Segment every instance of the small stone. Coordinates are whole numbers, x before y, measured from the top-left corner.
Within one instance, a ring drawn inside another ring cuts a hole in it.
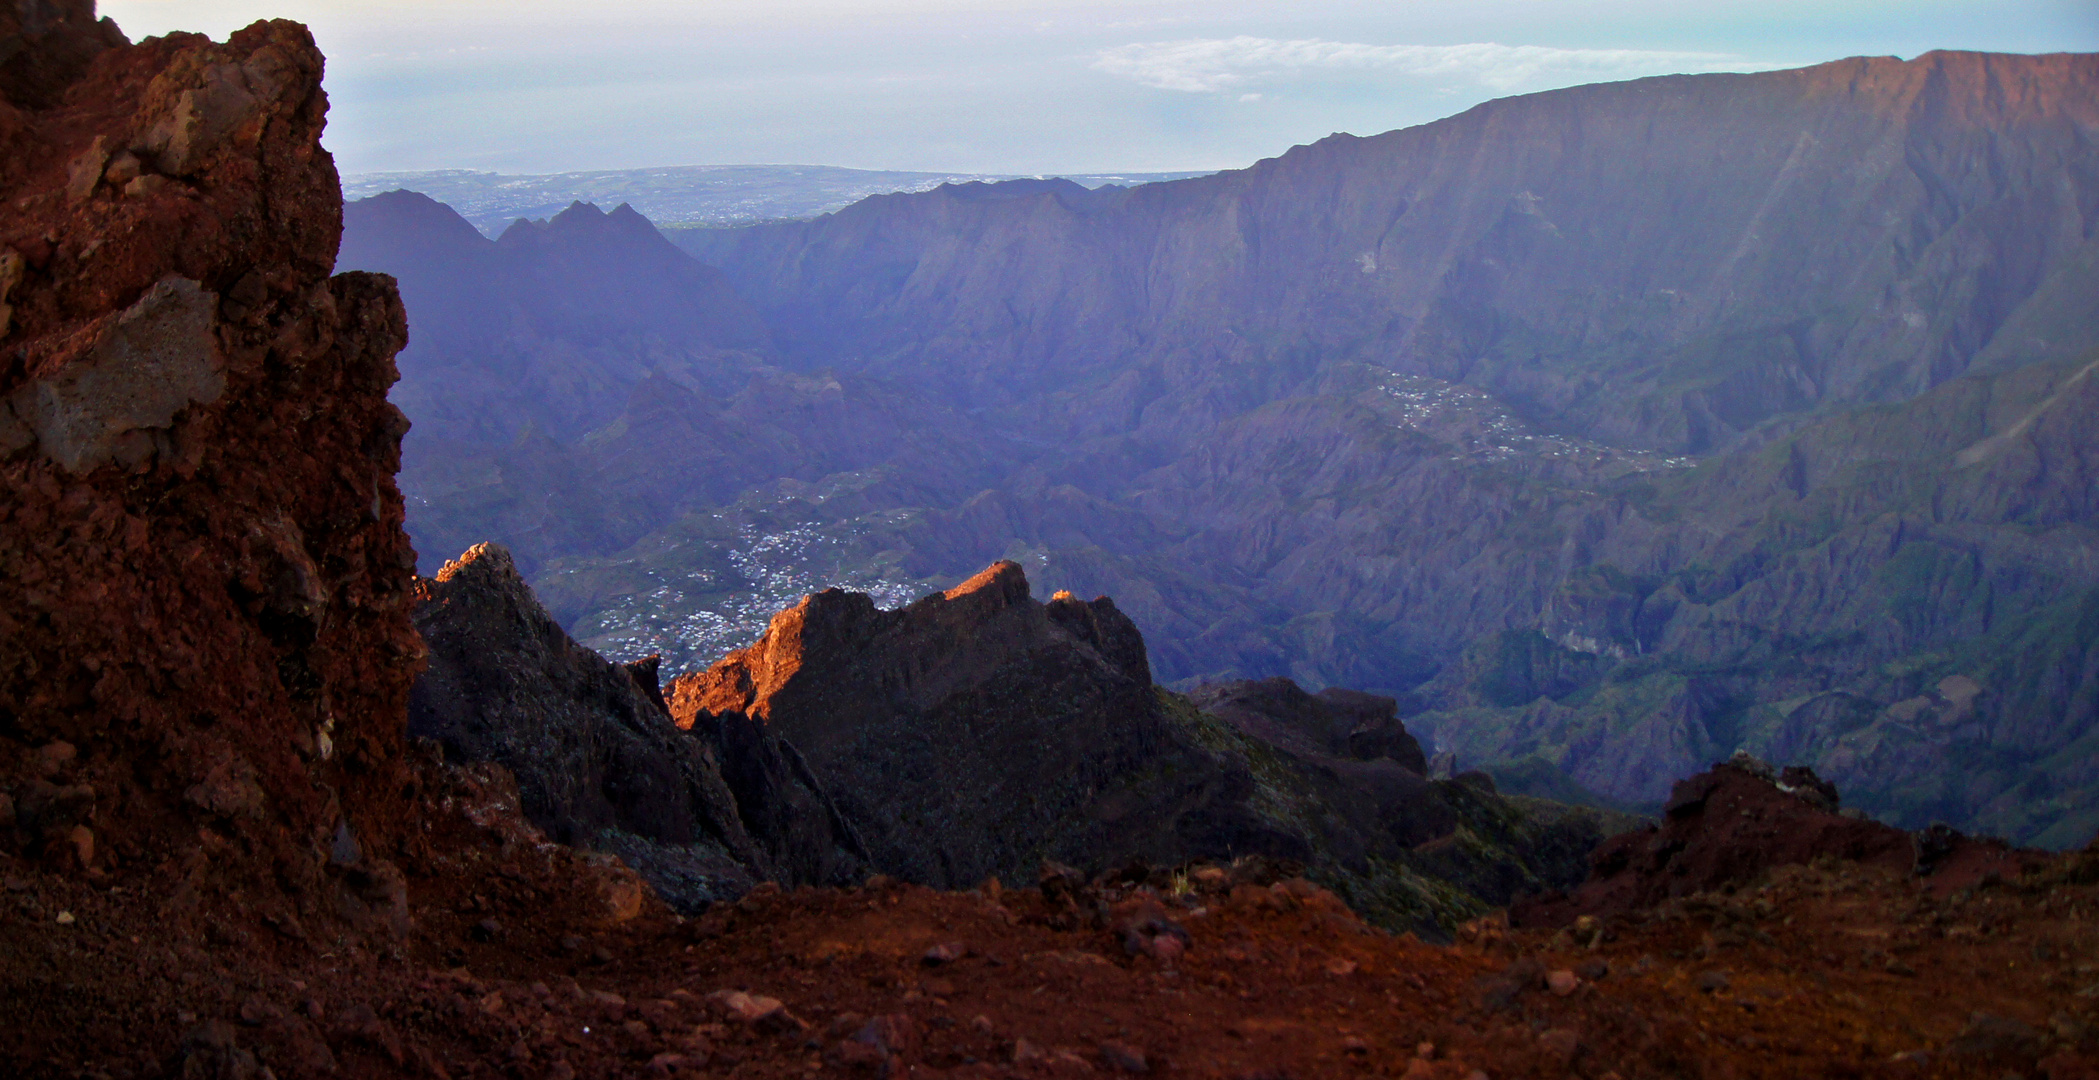
[[[1328,974],[1337,977],[1347,976],[1355,972],[1359,966],[1356,961],[1342,958],[1335,958],[1328,961],[1324,968]]]
[[[68,178],[64,190],[69,201],[77,203],[91,196],[102,175],[108,156],[105,137],[97,136],[89,148],[68,163]]]
[[[1555,996],[1564,997],[1571,995],[1580,985],[1581,981],[1571,970],[1554,970],[1547,975],[1547,986]]]
[[[647,1067],[651,1076],[670,1077],[686,1064],[684,1055],[664,1051],[652,1057]]]
[[[1422,1041],[1417,1046],[1415,1052],[1416,1057],[1423,1060],[1433,1060],[1437,1050],[1436,1044],[1430,1041]]]
[[[970,1020],[970,1026],[980,1032],[989,1033],[994,1030],[994,1024],[988,1016],[980,1014]]]
[[[1124,1043],[1113,1041],[1104,1041],[1099,1044],[1099,1049],[1103,1062],[1111,1067],[1125,1072],[1143,1074],[1151,1071],[1145,1054],[1137,1048]]]
[[[73,925],[76,921],[75,916],[69,911],[62,910],[58,914],[55,921],[59,925]]]
[[[165,177],[153,174],[145,174],[130,180],[123,188],[125,196],[134,198],[151,196],[165,189],[168,183]]]
[[[262,1026],[279,1015],[279,1010],[261,997],[252,996],[245,999],[238,1008],[238,1020],[244,1025],[252,1027]]]
[[[1359,1037],[1351,1035],[1344,1038],[1342,1044],[1344,1051],[1350,1054],[1357,1055],[1367,1054],[1370,1048],[1368,1043]]]
[[[838,1044],[831,1056],[833,1064],[848,1070],[875,1072],[883,1072],[888,1064],[890,1055],[880,1047],[850,1039]]]
[[[588,944],[583,938],[573,935],[565,935],[558,939],[557,946],[562,952],[572,954],[582,952]]]
[[[922,955],[922,963],[928,966],[939,966],[956,962],[967,955],[967,945],[959,942],[948,942],[934,945]]]
[[[1026,1038],[1022,1037],[1015,1040],[1012,1055],[1012,1062],[1017,1065],[1027,1065],[1040,1063],[1048,1059],[1043,1049]]]
[[[804,1029],[808,1026],[787,1011],[780,999],[738,991],[723,990],[709,996],[709,1000],[729,1019],[769,1030],[792,1028],[798,1030]]]
[[[58,771],[75,760],[77,756],[77,749],[73,744],[62,741],[54,741],[39,748],[36,754],[36,765],[40,773],[47,776]]]
[[[1715,969],[1702,972],[1697,978],[1696,985],[1699,990],[1708,993],[1716,993],[1728,989],[1730,985],[1729,975],[1724,971]]]
[[[120,151],[111,158],[102,178],[112,186],[120,188],[141,174],[142,168],[140,160],[129,151]]]
[[[494,941],[501,933],[502,928],[500,922],[491,917],[480,920],[469,931],[469,936],[475,941],[484,943]]]
[[[1059,1048],[1051,1056],[1048,1063],[1052,1071],[1083,1073],[1090,1073],[1095,1071],[1091,1063],[1073,1051]]]
[[[1553,1028],[1540,1033],[1537,1037],[1537,1045],[1540,1051],[1564,1066],[1573,1061],[1579,1049],[1579,1037],[1571,1030]]]
[[[1401,1080],[1433,1080],[1436,1076],[1436,1067],[1428,1061],[1420,1058],[1414,1058],[1409,1061],[1407,1067],[1401,1075]]]

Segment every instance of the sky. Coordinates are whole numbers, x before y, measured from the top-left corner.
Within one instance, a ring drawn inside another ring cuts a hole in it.
[[[887,169],[1015,174],[1191,170],[1239,167],[1340,130],[1363,136],[1434,120],[1492,98],[1585,83],[1681,72],[1771,70],[1858,55],[1914,56],[1938,47],[2013,52],[2099,51],[2099,0],[1294,0],[627,0],[614,4],[510,0],[105,0],[99,7],[133,39],[185,29],[221,38],[260,17],[307,22],[327,56],[331,117],[326,142],[344,174],[447,168],[529,173],[689,164],[796,163]]]

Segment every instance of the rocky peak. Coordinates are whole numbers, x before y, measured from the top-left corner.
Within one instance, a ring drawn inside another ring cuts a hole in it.
[[[413,248],[428,254],[488,250],[495,244],[449,207],[415,191],[396,190],[356,201],[345,206],[345,234],[339,257],[344,268],[366,268],[378,252],[390,252],[397,248]]]
[[[797,746],[864,835],[875,867],[916,880],[967,886],[988,875],[1028,873],[1046,852],[1081,859],[1076,830],[1101,787],[1137,769],[1171,742],[1163,714],[1142,665],[1142,636],[1106,601],[1034,601],[1021,566],[1001,561],[957,586],[893,611],[879,610],[868,595],[834,589],[814,594],[776,616],[759,641],[703,671],[674,679],[667,695],[679,726],[700,728],[725,716],[750,716]]]
[[[964,687],[979,684],[1041,649],[1054,649],[1112,682],[1148,688],[1150,671],[1143,665],[1141,636],[1105,597],[1088,605],[1067,597],[1045,604],[1032,600],[1024,571],[1017,563],[1001,561],[954,587],[895,611],[880,611],[868,595],[833,588],[811,595],[775,617],[758,642],[729,656],[708,671],[681,676],[673,685],[673,697],[688,709],[733,710],[782,724],[794,741],[819,758],[834,740],[829,733],[797,729],[804,705],[836,696],[876,699],[914,710],[936,707]]]
[[[338,911],[403,910],[391,859],[406,835],[401,715],[423,650],[407,620],[412,561],[394,478],[405,420],[386,400],[406,324],[389,282],[365,273],[330,277],[340,226],[340,187],[320,137],[326,109],[321,56],[303,26],[258,22],[220,43],[179,33],[130,46],[86,4],[37,1],[0,10],[0,394],[0,763],[0,792],[34,792],[41,766],[17,777],[12,766],[61,749],[72,800],[43,799],[0,833],[0,846],[92,875],[225,842],[224,858],[275,866],[254,897],[282,888],[312,906],[340,886]]]
[[[718,273],[681,251],[631,208],[604,213],[580,202],[548,221],[520,221],[490,241],[449,207],[413,193],[392,192],[354,202],[344,209],[341,267],[394,274],[411,311],[415,342],[401,357],[403,380],[396,397],[418,420],[410,442],[410,478],[425,445],[440,470],[469,446],[508,446],[526,426],[566,442],[614,421],[636,385],[654,371],[675,371],[684,386],[707,385],[718,370],[744,371],[753,353],[769,349],[766,330]]]
[[[1917,875],[1938,895],[1975,883],[1991,872],[2011,879],[2033,864],[2039,853],[2014,851],[2001,842],[1969,838],[1943,826],[1912,834],[1852,812],[1838,813],[1838,790],[1806,767],[1792,765],[1780,770],[1739,751],[1729,760],[1675,784],[1659,823],[1613,837],[1592,852],[1590,879],[1571,894],[1548,893],[1519,902],[1511,908],[1511,920],[1528,925],[1560,926],[1579,917],[1625,914],[1696,893],[1746,885],[1778,867],[1831,859]]]
[[[438,740],[454,762],[495,762],[516,774],[525,815],[559,842],[621,854],[673,905],[688,910],[740,895],[761,880],[790,884],[836,884],[860,872],[859,845],[790,747],[736,715],[683,731],[670,723],[653,662],[617,665],[576,644],[545,611],[502,546],[481,543],[417,585],[416,628],[430,648],[430,663],[409,697],[409,734]]]

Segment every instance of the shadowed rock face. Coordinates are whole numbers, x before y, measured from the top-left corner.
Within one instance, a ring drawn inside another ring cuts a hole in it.
[[[1333,686],[1310,695],[1288,678],[1206,685],[1190,694],[1194,703],[1260,739],[1300,754],[1368,761],[1385,758],[1422,777],[1428,773],[1427,762],[1421,747],[1399,719],[1396,699]]]
[[[779,614],[758,643],[672,682],[667,695],[679,726],[730,731],[753,720],[807,753],[807,764],[865,840],[873,870],[957,888],[991,877],[1031,876],[1044,858],[1097,870],[1136,861],[1171,866],[1193,859],[1259,854],[1308,864],[1382,921],[1433,935],[1447,934],[1455,919],[1523,891],[1573,883],[1602,828],[1592,814],[1536,815],[1485,792],[1422,778],[1420,752],[1394,716],[1392,699],[1340,691],[1313,698],[1286,681],[1221,689],[1218,716],[1150,684],[1142,637],[1109,599],[1033,601],[1020,566],[1002,561],[954,588],[889,612],[864,595],[828,589]],[[1459,900],[1433,897],[1408,870],[1455,884]]]
[[[1781,773],[1745,754],[1676,783],[1660,823],[1612,837],[1592,853],[1590,879],[1572,893],[1547,893],[1512,904],[1509,918],[1519,925],[1558,926],[1582,916],[1625,915],[1696,893],[1755,883],[1779,867],[1829,859],[1917,874],[1939,895],[1973,884],[1989,873],[2011,878],[2038,863],[2037,852],[2012,850],[2001,841],[1971,839],[1942,825],[1914,834],[1865,818],[1838,815],[1838,790],[1806,767],[1788,767]]]
[[[844,883],[861,873],[858,843],[792,748],[738,716],[685,732],[671,725],[652,664],[618,666],[577,645],[544,612],[502,548],[481,544],[418,585],[416,628],[430,648],[430,666],[415,684],[409,703],[409,735],[437,739],[455,762],[496,761],[516,774],[526,815],[557,841],[621,853],[673,905],[686,911],[740,895],[761,879],[791,885]]]
[[[697,727],[737,713],[763,723],[799,747],[863,832],[875,868],[914,880],[965,888],[988,876],[1029,874],[1043,857],[1094,863],[1148,839],[1116,828],[1123,815],[1100,805],[1101,789],[1166,760],[1185,763],[1196,774],[1220,772],[1177,746],[1150,684],[1136,632],[1105,597],[1089,604],[1065,597],[1046,605],[1032,600],[1020,566],[1003,562],[959,586],[897,611],[879,611],[868,596],[829,589],[776,616],[763,639],[704,672],[679,676],[668,689],[672,711],[681,726]],[[1145,819],[1137,834],[1159,827]]]
[[[385,400],[406,328],[391,282],[371,274],[330,275],[340,228],[340,189],[320,137],[326,109],[320,52],[300,25],[260,22],[219,43],[182,33],[131,46],[84,1],[0,5],[0,514],[0,795],[18,795],[0,844],[14,854],[100,871],[120,861],[210,859],[229,866],[251,859],[272,868],[250,895],[294,895],[300,913],[383,910],[392,930],[405,918],[400,874],[389,865],[406,835],[401,716],[423,650],[408,621],[413,560],[393,479],[406,420]]]

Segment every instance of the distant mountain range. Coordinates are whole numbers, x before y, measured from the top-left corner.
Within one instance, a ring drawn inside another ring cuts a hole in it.
[[[343,178],[344,198],[354,200],[397,190],[418,191],[448,205],[485,234],[494,236],[516,220],[549,218],[576,200],[606,206],[627,203],[661,227],[719,227],[812,217],[836,210],[871,195],[930,190],[943,184],[1020,179],[1011,175],[865,170],[829,166],[756,164],[682,166],[553,174],[505,174],[458,169],[349,175]],[[1085,187],[1128,186],[1206,175],[1200,172],[1071,174],[1061,176]]]
[[[2099,821],[2099,218],[2099,57],[1937,53],[1760,74],[1667,77],[1528,95],[1373,139],[1338,135],[1237,172],[1126,189],[1029,179],[875,196],[813,220],[657,234],[635,213],[578,206],[490,241],[428,199],[402,194],[348,206],[343,265],[399,275],[412,332],[399,399],[413,420],[402,481],[426,564],[487,538],[505,542],[549,608],[583,643],[622,660],[661,648],[672,669],[707,665],[799,592],[839,583],[896,603],[1009,557],[1038,589],[1112,595],[1142,630],[1161,682],[1278,676],[1393,694],[1417,733],[1516,787],[1644,804],[1736,747],[1832,776],[1856,805],[1909,826],[1937,819],[2054,846],[2084,841]]]

